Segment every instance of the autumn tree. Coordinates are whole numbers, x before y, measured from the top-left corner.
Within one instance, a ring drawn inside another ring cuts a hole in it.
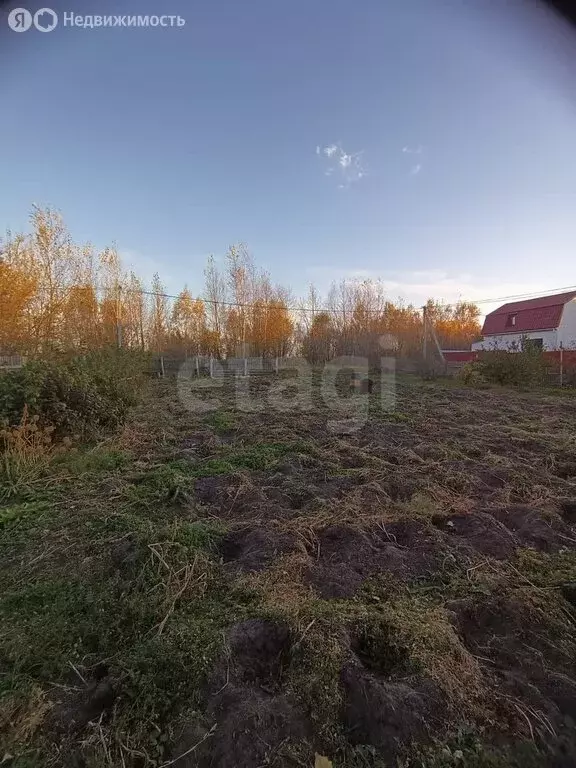
[[[292,346],[292,340],[294,332],[294,323],[285,301],[278,297],[270,300],[266,307],[266,327],[263,348],[262,346],[263,354],[273,356],[285,356],[290,353]]]
[[[132,270],[125,280],[125,285],[122,291],[122,333],[124,345],[130,348],[135,348],[145,349],[145,334],[146,312],[144,291],[142,281]]]
[[[434,328],[440,344],[442,348],[463,349],[468,349],[473,341],[480,337],[481,329],[479,321],[480,313],[479,308],[475,304],[468,302],[459,302],[454,305],[442,303],[429,298],[426,306],[428,321]]]
[[[70,283],[67,288],[62,311],[60,344],[64,349],[84,351],[96,348],[102,344],[103,340],[102,328],[99,315],[97,262],[92,248],[88,245],[81,247],[73,245],[71,251],[71,260]]]
[[[99,304],[94,286],[90,284],[71,285],[67,293],[63,309],[62,334],[62,345],[64,349],[83,351],[97,348],[102,341],[102,327],[99,321]]]
[[[53,350],[86,350],[120,342],[128,348],[147,348],[159,354],[171,348],[185,354],[276,356],[301,351],[316,363],[338,355],[359,355],[370,358],[383,354],[417,356],[422,348],[423,326],[421,309],[389,298],[382,283],[376,280],[343,280],[331,286],[325,299],[311,286],[302,310],[295,310],[288,288],[272,284],[269,274],[258,267],[243,244],[229,247],[222,271],[211,256],[204,272],[205,286],[203,299],[194,299],[185,285],[170,309],[159,275],[154,276],[151,293],[144,290],[142,281],[134,271],[127,273],[115,247],[106,248],[97,256],[90,245],[75,245],[59,214],[49,209],[33,208],[30,233],[7,237],[3,245],[0,266],[0,348],[47,356]],[[468,347],[480,334],[478,307],[466,301],[451,305],[429,299],[426,313],[442,347]]]
[[[34,207],[30,219],[32,232],[28,235],[9,239],[6,246],[9,261],[16,258],[29,277],[34,281],[35,289],[26,306],[26,318],[27,332],[26,347],[31,354],[47,353],[52,349],[61,345],[62,326],[68,291],[73,282],[74,268],[76,263],[74,247],[60,215],[53,210]]]
[[[28,334],[27,315],[37,287],[35,276],[27,273],[16,264],[10,264],[7,258],[0,256],[0,306],[2,310],[0,317],[0,353],[21,353],[27,351],[29,342]]]
[[[172,343],[181,353],[188,355],[201,353],[205,337],[206,319],[204,305],[201,300],[194,300],[187,286],[185,286],[176,299],[172,311],[170,322],[170,328]]]
[[[211,354],[220,357],[222,350],[222,339],[225,327],[226,317],[226,283],[224,278],[218,268],[213,255],[209,256],[207,265],[204,271],[205,283],[205,290],[207,313],[207,320],[211,335],[209,345]]]
[[[120,258],[116,248],[111,247],[105,249],[99,256],[99,276],[102,296],[100,306],[103,339],[106,344],[123,344],[122,335],[123,314],[122,297],[123,270]]]
[[[151,304],[149,320],[149,348],[153,351],[159,353],[163,352],[168,341],[169,317],[168,301],[165,294],[165,290],[158,273],[155,273],[152,281],[152,291]]]
[[[303,354],[310,363],[317,364],[324,363],[331,359],[334,355],[334,350],[335,330],[332,323],[332,318],[328,312],[320,312],[313,317],[309,331],[304,338],[302,344],[302,350]]]
[[[254,265],[251,257],[243,245],[238,246],[232,245],[226,254],[228,282],[231,302],[234,307],[227,313],[226,332],[226,346],[228,354],[237,354],[243,356],[247,356],[251,340],[250,325],[250,306],[256,298],[254,288]]]

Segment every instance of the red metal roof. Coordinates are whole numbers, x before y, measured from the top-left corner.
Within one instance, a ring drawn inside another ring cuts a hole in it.
[[[484,336],[501,334],[554,329],[560,325],[564,305],[576,297],[576,290],[568,293],[553,295],[506,304],[486,316],[482,332]],[[515,323],[510,325],[510,316],[515,316]]]
[[[443,356],[447,362],[466,362],[475,360],[477,356],[477,352],[470,350],[442,350]]]

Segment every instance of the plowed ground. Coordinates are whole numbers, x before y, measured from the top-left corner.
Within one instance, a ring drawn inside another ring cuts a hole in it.
[[[185,407],[182,391],[173,381],[156,382],[122,434],[113,441],[56,457],[45,475],[5,495],[0,507],[0,761],[12,766],[259,768],[263,766],[313,766],[316,752],[339,766],[575,766],[576,758],[576,400],[571,397],[469,389],[408,379],[397,381],[395,407],[371,394],[366,421],[352,430],[335,423],[329,405],[315,392],[311,408],[245,408],[232,385],[218,385],[216,410]],[[251,381],[252,398],[265,405],[273,379]],[[214,400],[213,384],[207,384],[198,399]]]

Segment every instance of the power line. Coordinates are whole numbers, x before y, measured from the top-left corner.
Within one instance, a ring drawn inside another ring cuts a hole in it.
[[[536,292],[473,300],[474,299],[460,299],[455,302],[438,305],[444,307],[450,307],[458,303],[482,304],[536,298],[541,296],[542,292]],[[265,304],[239,302],[233,301],[210,299],[199,296],[195,298],[206,304],[210,304],[242,308],[265,308]],[[145,289],[124,289],[124,292],[170,299],[178,299],[180,296],[161,292],[149,291]],[[311,312],[324,312],[329,313],[334,311],[334,308],[324,307],[315,307],[293,306],[283,305],[281,308],[288,311]],[[572,290],[576,291],[576,285],[553,289],[544,295],[552,295],[559,293],[567,292]],[[382,313],[382,309],[367,309],[363,311],[369,312]]]
[[[489,299],[471,300],[469,301],[475,304],[490,303],[494,303],[502,301],[508,301],[516,299],[521,299],[538,298],[544,294],[541,290],[536,292],[513,295]],[[553,289],[545,293],[546,296],[553,296],[553,295],[571,291],[576,291],[576,286],[568,286],[566,287]]]

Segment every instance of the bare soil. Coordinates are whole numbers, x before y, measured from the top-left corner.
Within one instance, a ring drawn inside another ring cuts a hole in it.
[[[47,706],[33,726],[22,726],[23,703],[4,719],[11,759],[34,752],[39,761],[13,765],[158,766],[213,768],[313,765],[315,752],[328,756],[335,766],[576,766],[576,398],[499,390],[460,389],[452,384],[399,380],[394,409],[383,408],[375,377],[367,415],[360,427],[346,431],[316,392],[312,408],[243,410],[231,385],[218,389],[218,411],[187,411],[175,383],[158,381],[120,440],[131,456],[126,467],[91,478],[92,496],[71,490],[63,507],[107,530],[91,540],[75,539],[74,524],[62,518],[25,541],[13,532],[6,546],[6,586],[15,595],[55,573],[73,573],[95,590],[113,588],[107,608],[119,623],[116,639],[78,630],[64,662],[45,665],[19,660],[19,670]],[[39,654],[55,653],[34,639],[29,618],[18,630]],[[275,380],[260,378],[250,387],[264,405]],[[16,640],[0,653],[0,666],[12,667],[17,659]],[[142,608],[158,598],[158,609]]]

